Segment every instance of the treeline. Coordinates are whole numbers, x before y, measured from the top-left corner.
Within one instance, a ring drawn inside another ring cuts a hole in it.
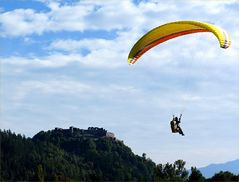
[[[14,133],[9,130],[5,131],[0,130],[1,150],[1,167],[0,180],[3,181],[238,181],[238,177],[229,172],[222,172],[215,174],[211,179],[205,179],[197,168],[192,168],[190,176],[185,167],[185,162],[182,160],[175,161],[174,164],[156,164],[144,154],[140,156],[133,154],[130,148],[124,145],[123,142],[110,138],[98,138],[76,137],[72,135],[66,136],[61,132],[57,131],[40,132],[32,138],[27,138],[24,136]]]

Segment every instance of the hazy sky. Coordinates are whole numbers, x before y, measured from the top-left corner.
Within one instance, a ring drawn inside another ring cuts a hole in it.
[[[187,167],[194,166],[201,167],[211,163],[220,163],[238,158],[239,154],[239,57],[239,10],[239,1],[235,0],[167,0],[139,1],[121,0],[79,0],[0,0],[0,50],[1,72],[1,129],[10,129],[15,132],[31,137],[41,130],[49,130],[58,127],[67,128],[71,126],[85,129],[91,126],[102,127],[112,132],[138,155],[145,153],[150,158],[157,163],[173,162],[178,159],[184,159],[187,163]],[[145,33],[155,27],[168,22],[179,20],[194,20],[208,22],[227,30],[231,34],[232,44],[229,49],[221,49],[217,40],[214,35],[210,33],[192,34],[166,42],[149,51],[135,64],[131,66],[127,64],[127,56],[134,43]],[[169,125],[172,115],[178,115],[183,114],[181,126],[186,136],[172,134]]]

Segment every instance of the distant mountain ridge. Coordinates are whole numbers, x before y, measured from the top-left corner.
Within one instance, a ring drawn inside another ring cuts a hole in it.
[[[223,163],[215,164],[211,164],[205,167],[199,168],[199,169],[203,175],[203,176],[207,178],[211,177],[216,173],[222,171],[228,171],[236,175],[238,175],[239,173],[239,159],[237,159],[235,160]]]

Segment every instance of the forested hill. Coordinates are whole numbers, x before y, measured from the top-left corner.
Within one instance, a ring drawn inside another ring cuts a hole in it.
[[[186,162],[182,160],[178,160],[171,164],[156,164],[144,154],[140,156],[134,154],[129,147],[125,146],[123,142],[117,139],[113,133],[109,132],[102,128],[91,127],[87,129],[82,129],[71,127],[68,129],[56,128],[52,130],[39,132],[34,137],[30,138],[14,133],[9,130],[0,131],[1,155],[0,181],[177,181],[181,182],[188,181],[206,181],[199,170],[195,167],[191,168],[191,173],[188,177],[188,172],[185,167]],[[238,177],[229,172],[221,172],[206,180],[209,181],[238,181]]]
[[[114,180],[152,180],[155,164],[149,159],[133,154],[130,148],[124,145],[123,142],[116,139],[113,133],[108,132],[102,128],[89,128],[86,130],[71,127],[67,129],[56,128],[47,132],[41,131],[32,138],[26,138],[23,136],[14,134],[10,131],[1,131],[1,180],[24,181],[24,180],[31,181],[41,180],[39,181],[74,180],[78,181],[87,180]]]

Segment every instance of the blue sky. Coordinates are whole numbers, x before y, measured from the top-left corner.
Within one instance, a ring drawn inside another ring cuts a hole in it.
[[[112,132],[138,155],[144,153],[157,163],[173,162],[178,159],[184,159],[187,163],[187,167],[194,166],[201,167],[211,163],[220,163],[238,158],[239,150],[239,107],[238,103],[239,83],[238,60],[239,4],[236,0],[205,1],[201,0],[190,1],[176,0],[130,1],[78,0],[0,0],[0,32],[1,90],[1,129],[10,129],[14,132],[32,136],[41,130],[48,130],[57,127],[67,128],[71,126],[82,128],[93,126],[103,127]],[[205,33],[190,35],[171,40],[150,50],[133,66],[127,65],[127,56],[134,43],[145,33],[155,27],[168,22],[178,20],[192,20],[208,22],[227,30],[230,34],[232,39],[232,46],[225,50],[220,48],[218,41],[213,34]],[[178,116],[181,112],[183,116],[181,125],[186,137],[170,133],[169,123],[173,114]]]

